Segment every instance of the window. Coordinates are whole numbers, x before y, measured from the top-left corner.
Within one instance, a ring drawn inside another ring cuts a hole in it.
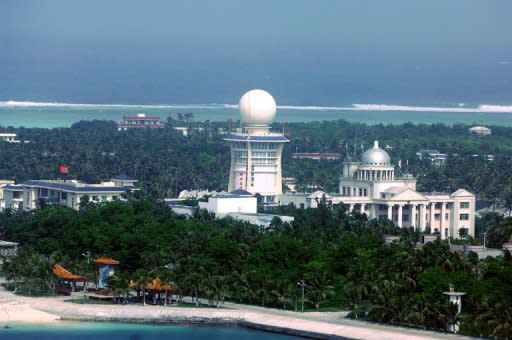
[[[469,214],[460,214],[459,219],[460,220],[465,221],[469,220]]]
[[[101,197],[101,201],[104,202],[108,201],[107,200],[107,196],[106,195],[102,195]]]
[[[436,221],[439,221],[440,219],[440,214],[435,214],[434,217]]]
[[[113,195],[112,198],[113,201],[115,201],[119,198],[118,197],[117,195]]]
[[[67,193],[63,192],[61,194],[61,199],[63,200],[67,200]]]
[[[463,209],[468,209],[469,207],[469,202],[460,202],[460,208]]]

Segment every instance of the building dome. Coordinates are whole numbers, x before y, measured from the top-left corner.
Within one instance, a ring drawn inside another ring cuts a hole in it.
[[[378,141],[374,141],[374,146],[370,149],[363,153],[362,158],[362,162],[366,165],[390,165],[391,161],[390,162],[390,157],[387,152],[380,148],[379,149]]]
[[[239,110],[242,123],[249,126],[267,126],[275,119],[276,113],[276,103],[273,97],[267,92],[263,90],[255,89],[247,92],[242,96],[239,102]]]

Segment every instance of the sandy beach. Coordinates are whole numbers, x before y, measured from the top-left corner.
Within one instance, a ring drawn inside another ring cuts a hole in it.
[[[465,338],[456,335],[387,326],[352,320],[344,318],[345,312],[315,312],[299,313],[268,308],[228,303],[224,304],[222,308],[184,308],[173,306],[157,306],[93,304],[77,304],[64,301],[73,298],[78,298],[84,295],[76,292],[72,297],[37,298],[17,296],[5,290],[0,290],[0,326],[28,323],[39,324],[57,324],[62,320],[103,321],[211,325],[224,325],[241,326],[263,330],[315,338],[344,339],[348,338],[357,339],[446,339]]]

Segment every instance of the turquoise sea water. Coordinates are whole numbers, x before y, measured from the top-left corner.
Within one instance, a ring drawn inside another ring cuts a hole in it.
[[[0,339],[5,340],[30,340],[34,339],[41,340],[83,340],[87,339],[102,340],[131,340],[194,339],[219,339],[228,340],[233,339],[262,340],[279,339],[286,340],[301,339],[296,337],[247,329],[240,327],[196,327],[135,324],[113,323],[69,322],[63,322],[56,325],[41,326],[25,325],[14,325],[10,328],[4,328],[0,329]]]
[[[305,122],[344,119],[350,121],[371,124],[398,124],[408,122],[419,124],[445,123],[450,125],[458,123],[490,125],[512,126],[512,106],[472,107],[450,106],[435,107],[380,105],[347,105],[338,107],[287,106],[278,108],[277,122]],[[56,104],[10,105],[5,102],[0,102],[0,126],[52,128],[57,127],[68,127],[81,120],[93,120],[98,119],[105,120],[120,121],[123,115],[130,115],[143,112],[149,115],[158,115],[164,121],[170,116],[177,117],[177,113],[194,113],[194,121],[225,121],[229,119],[237,121],[239,116],[236,106],[220,104],[178,105],[110,105]]]

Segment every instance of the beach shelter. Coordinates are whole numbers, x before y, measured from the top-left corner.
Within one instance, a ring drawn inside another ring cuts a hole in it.
[[[162,283],[160,278],[157,277],[148,283],[147,283],[144,289],[145,293],[150,293],[153,297],[154,303],[156,303],[157,294],[160,300],[161,292],[165,294],[164,304],[167,305],[168,296],[174,292],[175,290],[173,287],[166,283]],[[130,288],[138,290],[142,289],[141,285],[135,281],[130,281]],[[145,300],[145,295],[144,298]]]
[[[98,287],[101,288],[105,288],[107,284],[107,281],[108,277],[113,276],[115,273],[115,269],[117,265],[119,265],[120,262],[111,258],[101,257],[96,259],[95,258],[94,262],[99,265],[99,274]]]
[[[155,279],[146,286],[146,290],[152,293],[156,293],[167,292],[169,293],[174,292],[175,289],[171,286],[170,285],[165,283],[163,285],[159,277],[156,277]]]
[[[57,276],[63,281],[67,282],[72,283],[73,290],[73,292],[76,286],[76,282],[84,282],[84,288],[85,286],[85,282],[89,281],[88,280],[85,276],[82,276],[73,274],[57,263],[54,267],[53,272],[53,273]]]
[[[174,292],[175,290],[173,287],[166,283],[162,284],[161,279],[157,277],[147,284],[145,288],[145,291],[152,293],[170,292]],[[142,289],[142,287],[135,281],[131,281],[129,286],[133,289]]]

